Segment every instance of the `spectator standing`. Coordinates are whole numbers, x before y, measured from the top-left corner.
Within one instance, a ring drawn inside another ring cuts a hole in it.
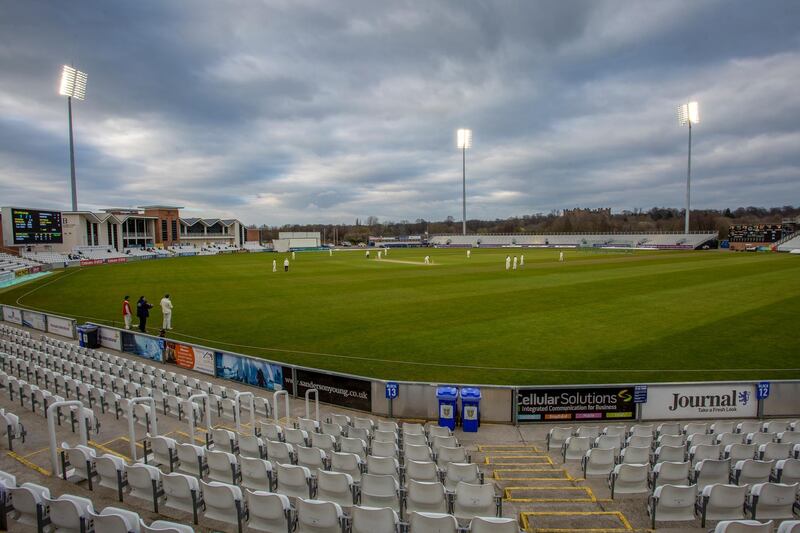
[[[165,294],[165,296],[161,299],[160,303],[163,317],[162,322],[162,329],[167,330],[171,330],[171,320],[173,305],[170,299],[169,294]]]
[[[129,296],[125,294],[122,308],[122,312],[125,328],[126,330],[130,330],[132,321],[132,312],[131,307],[129,301]]]
[[[140,297],[137,303],[137,315],[139,319],[139,330],[144,333],[146,332],[146,328],[147,320],[149,316],[149,311],[152,307],[152,305],[148,303],[144,296],[140,296]]]

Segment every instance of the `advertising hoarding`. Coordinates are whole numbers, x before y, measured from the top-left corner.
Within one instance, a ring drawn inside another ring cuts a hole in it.
[[[9,322],[20,325],[22,325],[22,317],[21,310],[19,309],[7,306],[3,306],[3,320]]]
[[[215,351],[172,341],[167,340],[165,344],[164,357],[164,362],[174,364],[180,367],[211,375],[215,375]]]
[[[264,361],[247,357],[243,357],[228,353],[215,352],[215,373],[217,377],[231,380],[251,385],[272,391],[284,390],[284,367]]]
[[[163,359],[164,345],[164,339],[158,338],[126,332],[122,332],[122,350],[160,363]]]
[[[636,411],[633,396],[634,386],[613,386],[609,387],[535,389],[519,389],[517,397],[517,419],[524,422],[553,421],[604,420],[634,420]]]
[[[48,315],[47,324],[47,332],[61,336],[71,338],[75,338],[74,320]]]
[[[40,331],[46,331],[46,315],[42,313],[35,312],[26,310],[22,310],[22,321],[24,326],[39,330]]]
[[[642,420],[724,418],[744,418],[757,416],[758,406],[754,384],[698,384],[696,385],[653,385],[649,386],[647,403],[642,404]]]
[[[327,403],[364,411],[370,411],[372,404],[372,386],[371,381],[322,372],[300,369],[296,369],[297,387],[294,394],[302,397],[308,389],[317,389],[319,393],[319,401]],[[292,390],[289,385],[293,385],[291,374],[287,374],[285,378],[287,385],[287,389]]]
[[[118,351],[122,351],[122,332],[116,329],[103,327],[101,326],[98,331],[100,346]]]

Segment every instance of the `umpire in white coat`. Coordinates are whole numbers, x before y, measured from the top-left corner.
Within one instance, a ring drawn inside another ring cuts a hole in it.
[[[171,330],[171,321],[173,306],[169,294],[165,294],[165,296],[161,299],[160,303],[162,311],[163,318],[162,325],[162,329],[167,330]]]

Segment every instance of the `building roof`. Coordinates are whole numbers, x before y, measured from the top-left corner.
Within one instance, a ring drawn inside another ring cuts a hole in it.
[[[188,218],[180,218],[180,222],[188,226],[192,226],[199,223],[208,226],[212,226],[217,223],[219,223],[225,226],[230,226],[238,222],[241,224],[237,219],[228,219],[206,218],[207,219],[199,218],[195,218],[192,217]]]
[[[140,209],[164,209],[175,210],[184,209],[184,207],[177,206],[157,205],[151,205],[149,206],[139,206]]]

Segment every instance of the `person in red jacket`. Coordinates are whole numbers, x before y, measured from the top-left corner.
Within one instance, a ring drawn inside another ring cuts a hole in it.
[[[132,312],[131,307],[129,301],[129,297],[127,294],[124,298],[122,309],[122,313],[125,325],[125,329],[129,330],[131,328],[132,318]]]

